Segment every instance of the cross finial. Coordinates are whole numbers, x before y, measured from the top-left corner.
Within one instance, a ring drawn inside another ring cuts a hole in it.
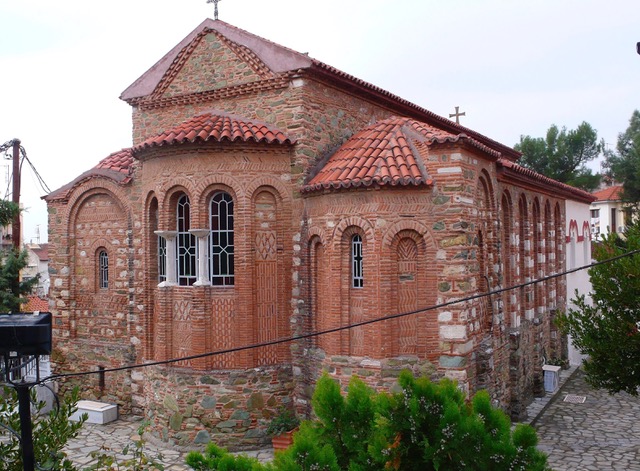
[[[459,117],[462,116],[466,116],[466,112],[459,113],[459,106],[455,106],[455,113],[449,115],[450,118],[455,117],[457,125],[458,124],[460,124],[459,121]]]
[[[217,20],[218,18],[218,2],[222,0],[207,0],[207,3],[214,3],[214,19]]]

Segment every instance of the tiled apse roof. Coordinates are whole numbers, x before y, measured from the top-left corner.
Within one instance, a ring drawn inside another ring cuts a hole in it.
[[[295,143],[283,133],[271,125],[225,114],[212,112],[202,114],[194,117],[171,129],[166,131],[155,137],[150,138],[133,148],[134,152],[149,148],[186,143],[205,142],[209,141],[218,142],[226,141],[233,142],[239,141],[244,142],[290,144]]]
[[[421,155],[415,143],[443,142],[449,140],[457,140],[457,136],[411,119],[402,117],[392,117],[376,123],[357,133],[337,150],[303,189],[304,193],[325,189],[349,188],[374,185],[409,186],[430,185],[432,181],[428,174]]]

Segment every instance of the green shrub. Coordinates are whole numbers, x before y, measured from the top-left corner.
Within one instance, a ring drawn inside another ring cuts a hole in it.
[[[483,471],[543,471],[548,470],[546,455],[536,449],[537,439],[535,431],[529,425],[518,425],[512,430],[510,421],[504,412],[491,406],[489,395],[482,390],[469,401],[452,380],[443,380],[435,384],[424,378],[416,379],[406,370],[399,378],[400,393],[376,393],[357,378],[351,379],[346,396],[342,395],[339,384],[324,374],[319,380],[312,400],[316,420],[303,422],[299,430],[294,436],[294,444],[287,450],[276,453],[273,463],[264,466],[252,460],[251,467],[221,467],[225,451],[212,445],[209,454],[216,457],[209,462],[201,455],[186,462],[197,470],[221,470],[336,471],[340,470],[357,471],[401,470],[406,471],[436,471],[461,469]]]
[[[50,469],[72,471],[77,469],[62,450],[69,440],[76,437],[86,418],[85,413],[78,422],[72,422],[68,419],[77,409],[76,405],[79,397],[79,391],[76,387],[64,398],[59,407],[52,410],[47,414],[41,413],[46,403],[36,401],[35,390],[31,390],[31,400],[35,407],[35,411],[32,410],[32,430],[35,465],[41,469]],[[22,453],[18,436],[11,433],[10,429],[20,434],[20,421],[17,394],[14,388],[5,387],[0,397],[0,430],[0,469],[4,471],[23,471]]]

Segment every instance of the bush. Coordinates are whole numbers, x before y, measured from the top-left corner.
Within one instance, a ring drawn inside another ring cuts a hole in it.
[[[76,387],[71,393],[65,397],[59,408],[55,408],[46,415],[40,413],[44,406],[44,402],[37,402],[33,389],[31,396],[32,403],[36,405],[35,411],[32,415],[32,427],[34,458],[36,466],[40,469],[49,469],[75,471],[75,467],[62,450],[68,440],[76,437],[86,418],[85,413],[79,422],[72,422],[68,419],[77,409],[76,405],[79,397],[79,391]],[[4,471],[23,471],[22,453],[19,438],[10,432],[9,428],[20,434],[20,423],[17,394],[13,388],[5,387],[4,393],[0,395],[0,422],[6,427],[0,427],[0,468]]]
[[[196,467],[187,459],[188,464],[197,470],[236,469],[294,471],[339,471],[410,470],[430,471],[463,469],[468,470],[492,470],[541,471],[548,470],[546,455],[536,449],[537,439],[535,431],[529,425],[518,425],[512,431],[510,421],[504,412],[491,406],[489,395],[483,390],[468,401],[453,381],[445,380],[435,384],[424,378],[415,379],[409,372],[403,372],[399,378],[400,391],[393,393],[376,393],[356,377],[350,381],[347,394],[343,396],[338,384],[325,375],[319,379],[313,399],[313,406],[317,419],[303,422],[299,431],[294,436],[294,443],[288,450],[277,453],[272,464],[264,465],[251,461],[251,468],[221,467],[224,451],[204,467]],[[205,462],[203,457],[198,459],[198,464]],[[217,454],[222,449],[212,448]]]

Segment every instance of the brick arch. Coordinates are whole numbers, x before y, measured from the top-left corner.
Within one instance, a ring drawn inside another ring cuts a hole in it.
[[[68,230],[70,234],[75,232],[74,227],[78,212],[86,200],[93,196],[100,194],[105,194],[112,198],[117,204],[122,213],[127,216],[128,223],[130,219],[130,207],[127,201],[127,197],[122,190],[117,184],[98,185],[96,180],[92,180],[87,186],[86,190],[74,195],[69,201],[67,205],[68,209]]]
[[[362,232],[366,239],[366,242],[371,244],[374,240],[374,229],[371,223],[366,219],[356,216],[352,216],[341,220],[339,224],[335,227],[333,235],[333,241],[342,241],[344,238],[346,233],[354,228],[359,228]]]
[[[157,191],[159,202],[159,210],[162,212],[166,211],[171,198],[177,191],[181,191],[188,195],[191,201],[195,201],[192,195],[197,194],[191,180],[183,177],[177,177],[169,183],[163,184]]]
[[[309,245],[314,237],[318,237],[320,241],[325,247],[327,244],[327,237],[325,231],[321,228],[317,226],[310,226],[307,231],[307,240]]]
[[[274,189],[276,194],[278,195],[282,202],[287,204],[291,202],[290,190],[283,184],[279,181],[268,176],[261,176],[256,178],[247,185],[246,190],[246,194],[251,195],[250,198],[252,201],[257,191],[258,191],[262,188],[266,188],[270,187]]]
[[[384,272],[388,274],[387,279],[381,280],[381,286],[383,302],[382,308],[384,312],[393,313],[413,312],[436,304],[436,279],[438,270],[430,267],[434,262],[437,248],[430,233],[423,225],[408,220],[395,223],[385,235],[384,251],[382,263]],[[437,317],[435,310],[389,320],[382,332],[381,349],[385,357],[401,355],[415,355],[421,358],[435,359],[439,340]]]
[[[425,242],[435,248],[435,244],[427,226],[420,222],[410,219],[412,220],[401,220],[391,225],[385,232],[382,239],[383,247],[390,248],[398,233],[405,231],[414,232],[422,238],[425,238]]]
[[[68,231],[70,238],[69,298],[77,302],[69,311],[69,318],[71,325],[69,332],[72,338],[77,335],[79,329],[85,329],[89,332],[92,327],[87,324],[83,312],[96,309],[101,312],[95,325],[105,327],[109,321],[103,311],[103,305],[119,306],[123,311],[127,310],[128,296],[117,293],[120,290],[111,290],[107,293],[97,293],[95,289],[97,272],[94,255],[99,245],[110,249],[110,262],[116,266],[118,258],[128,261],[130,256],[127,250],[123,253],[117,253],[114,243],[106,239],[106,235],[100,235],[100,231],[107,230],[101,226],[102,222],[93,221],[90,217],[85,223],[90,224],[96,224],[97,235],[86,231],[85,227],[78,231],[78,225],[81,212],[91,198],[104,198],[113,204],[114,220],[121,224],[124,234],[114,234],[112,238],[121,238],[121,247],[126,248],[127,230],[131,229],[131,215],[128,205],[119,197],[122,193],[115,183],[112,188],[96,185],[80,194],[75,195],[69,202],[71,206],[68,219]],[[116,336],[121,335],[126,329],[120,324],[118,329],[108,329],[119,332]],[[89,338],[101,335],[93,331],[87,334]],[[79,258],[80,251],[84,251],[88,256]],[[87,245],[79,245],[81,241]],[[114,280],[118,279],[117,272]],[[123,281],[126,285],[129,280]]]
[[[488,198],[489,206],[488,210],[492,210],[496,207],[496,203],[494,193],[494,189],[491,177],[486,169],[482,169],[479,175],[476,187],[477,189],[477,195],[483,187]]]
[[[289,285],[290,261],[285,255],[289,238],[285,222],[290,220],[290,211],[278,189],[271,185],[270,178],[260,179],[267,184],[256,186],[250,184],[246,193],[249,198],[250,204],[246,211],[247,215],[247,223],[245,227],[249,228],[247,240],[251,255],[251,264],[249,268],[253,273],[252,280],[254,343],[262,343],[286,336],[289,330],[286,296],[282,293],[290,292]],[[284,343],[253,350],[254,361],[258,366],[275,364],[290,360],[290,351]]]
[[[197,195],[197,205],[206,205],[213,191],[217,189],[227,188],[227,192],[237,201],[243,204],[247,194],[244,185],[236,179],[226,174],[216,174],[214,173],[199,180],[194,190],[194,194]]]
[[[502,280],[503,288],[508,288],[514,285],[515,281],[515,266],[513,258],[515,254],[512,235],[514,230],[514,208],[512,196],[508,190],[503,190],[500,202],[500,228],[501,234],[499,238],[501,243],[502,261],[502,269],[503,273]],[[511,291],[506,291],[502,293],[505,315],[510,315],[505,324],[512,327],[515,326],[515,318],[513,314],[515,307],[512,301]]]
[[[115,259],[113,245],[105,239],[101,238],[96,240],[88,247],[87,252],[91,252],[93,256],[96,261],[98,260],[98,254],[100,249],[105,249],[109,255],[109,259],[110,271],[112,268],[112,263]],[[96,275],[93,279],[93,285],[91,289],[92,292],[98,292],[98,278]],[[94,269],[97,273],[98,264],[96,263]]]
[[[159,199],[158,204],[158,224],[160,230],[176,230],[176,207],[177,201],[182,194],[186,195],[189,199],[190,205],[190,220],[193,221],[197,220],[195,216],[199,213],[197,206],[194,202],[192,193],[189,189],[189,187],[179,184],[175,184],[162,193],[162,199]]]
[[[234,213],[237,213],[238,207],[242,204],[239,200],[238,195],[235,188],[229,186],[223,183],[215,183],[207,186],[203,191],[199,193],[197,203],[193,205],[198,207],[197,219],[193,219],[194,228],[210,228],[210,209],[211,201],[214,195],[219,192],[224,192],[231,196],[234,206]]]

